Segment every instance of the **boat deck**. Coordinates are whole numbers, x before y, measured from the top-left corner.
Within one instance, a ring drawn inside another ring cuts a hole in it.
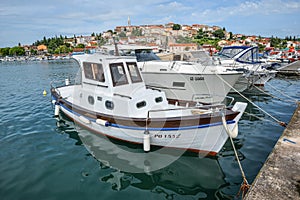
[[[294,113],[292,118],[290,122],[275,146],[272,152],[267,159],[264,165],[258,174],[252,185],[252,186],[245,199],[247,200],[276,199],[300,199],[300,103],[298,106]]]

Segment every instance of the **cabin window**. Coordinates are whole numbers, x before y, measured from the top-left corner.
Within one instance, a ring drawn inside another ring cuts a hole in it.
[[[112,76],[113,86],[124,85],[124,84],[128,84],[128,82],[125,71],[123,64],[124,63],[112,63],[114,64],[110,64],[111,76]]]
[[[131,78],[132,83],[142,82],[142,79],[140,73],[138,69],[137,64],[136,62],[131,62],[133,63],[126,63],[128,68],[129,73]]]
[[[185,82],[173,82],[173,87],[185,87]]]
[[[157,97],[156,99],[155,97],[155,102],[158,103],[162,102],[163,100],[163,98],[161,97]]]
[[[110,110],[113,110],[114,108],[114,103],[111,101],[107,100],[105,103],[105,107]]]
[[[105,80],[103,68],[102,64],[100,64],[84,62],[83,65],[84,72],[85,76],[85,78],[90,79],[101,82],[105,82]]]
[[[140,102],[139,101],[136,105],[138,109],[139,109],[146,106],[146,102],[144,101]]]

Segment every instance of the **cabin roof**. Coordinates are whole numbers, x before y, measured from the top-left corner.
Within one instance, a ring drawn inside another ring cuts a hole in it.
[[[107,55],[100,53],[96,53],[92,54],[89,54],[73,55],[73,58],[77,60],[79,62],[88,62],[101,63],[106,60],[107,61],[111,62],[113,61],[120,62],[124,62],[122,61],[127,60],[136,61],[136,58],[132,56],[119,56]]]

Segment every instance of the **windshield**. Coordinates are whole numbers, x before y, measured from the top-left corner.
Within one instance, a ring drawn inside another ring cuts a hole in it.
[[[150,61],[155,60],[160,60],[160,59],[156,54],[155,55],[151,49],[138,49],[136,50],[135,51],[135,55],[138,62]]]
[[[223,55],[223,57],[232,58],[239,53],[245,49],[249,47],[240,46],[242,47],[238,47],[232,46],[234,47],[225,47],[217,54],[222,57]]]
[[[126,62],[130,76],[132,83],[142,82],[142,79],[140,73],[138,69],[137,64],[136,62],[128,62],[127,64]]]
[[[128,80],[127,79],[126,74],[123,63],[112,63],[111,65],[110,63],[110,68],[113,84],[113,86],[124,85],[124,84],[128,84]]]
[[[259,54],[257,46],[256,48],[250,48],[243,54],[238,58],[236,60],[239,62],[252,64],[259,63],[259,56],[258,56]]]
[[[154,53],[153,53],[152,49],[121,49],[121,47],[118,51],[120,56],[132,56],[136,57],[136,58],[138,62],[151,61],[156,60],[160,60],[160,58]],[[109,53],[110,55],[114,55],[115,51],[114,50],[110,50]]]

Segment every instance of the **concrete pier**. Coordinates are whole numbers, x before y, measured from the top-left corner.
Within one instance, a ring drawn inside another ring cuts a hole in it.
[[[300,74],[300,61],[296,61],[294,62],[289,64],[278,69],[277,75],[286,76],[299,76]]]
[[[300,103],[294,113],[290,122],[275,146],[253,183],[245,198],[245,199],[249,200],[280,199],[300,199]]]

